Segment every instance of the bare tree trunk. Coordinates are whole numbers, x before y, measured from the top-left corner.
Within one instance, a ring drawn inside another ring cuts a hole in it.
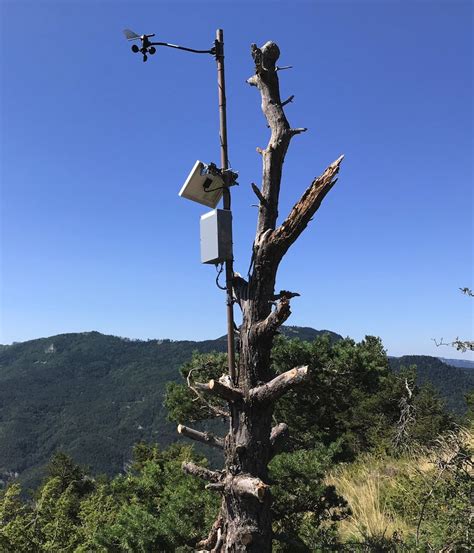
[[[275,282],[279,264],[288,249],[306,227],[326,195],[335,183],[342,156],[326,169],[322,175],[314,180],[280,226],[277,227],[279,192],[284,159],[292,137],[305,131],[304,127],[292,130],[282,108],[294,98],[282,102],[280,98],[277,61],[280,53],[276,43],[267,42],[261,49],[252,44],[252,54],[255,64],[255,74],[247,82],[258,88],[262,99],[262,109],[272,134],[266,149],[257,149],[262,156],[263,170],[261,190],[254,184],[253,189],[260,202],[256,236],[253,246],[253,263],[248,282],[236,275],[233,283],[236,300],[242,311],[243,321],[240,330],[240,351],[236,382],[226,384],[214,380],[200,386],[200,390],[221,397],[229,403],[230,430],[224,441],[225,466],[222,472],[213,472],[187,462],[183,470],[209,481],[208,487],[222,493],[223,498],[221,510],[208,538],[199,544],[205,551],[270,553],[272,546],[271,497],[267,465],[287,434],[287,426],[281,424],[272,429],[272,417],[275,401],[291,388],[311,377],[309,367],[298,367],[276,377],[271,370],[270,356],[274,337],[278,329],[290,315],[290,299],[297,294],[285,291],[275,294]],[[180,432],[199,441],[209,441],[210,445],[221,446],[220,440],[180,426]]]

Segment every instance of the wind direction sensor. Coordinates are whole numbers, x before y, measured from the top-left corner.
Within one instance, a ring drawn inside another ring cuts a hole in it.
[[[141,49],[137,44],[132,45],[131,49],[135,53],[141,52],[143,56],[143,62],[146,62],[148,58],[148,54],[152,55],[155,54],[156,50],[155,46],[162,46],[194,53],[203,54],[210,54],[216,57],[217,53],[217,47],[218,41],[216,40],[213,47],[207,50],[200,50],[164,42],[152,42],[148,40],[156,35],[154,34],[145,35],[147,34],[140,35],[129,29],[124,29],[123,32],[128,41],[132,41],[141,40]]]
[[[155,34],[143,35],[139,35],[130,29],[126,29],[123,31],[126,38],[130,41],[140,40],[142,44],[141,48],[135,44],[132,45],[131,50],[135,53],[141,52],[143,55],[143,62],[146,62],[148,58],[148,54],[152,55],[156,53],[156,49],[149,40],[151,38],[155,36]]]

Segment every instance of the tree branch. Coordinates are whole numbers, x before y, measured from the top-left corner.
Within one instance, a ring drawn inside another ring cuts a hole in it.
[[[192,462],[182,462],[182,468],[184,472],[190,475],[198,477],[209,482],[216,483],[221,480],[221,474],[215,471],[212,471],[204,467],[197,465]]]
[[[301,128],[291,128],[290,131],[291,134],[294,135],[300,134],[305,132],[309,129],[303,127]]]
[[[201,548],[205,551],[209,551],[216,547],[216,544],[220,538],[219,534],[221,530],[224,523],[224,519],[222,515],[223,514],[219,514],[211,529],[207,538],[197,543],[197,547]]]
[[[293,387],[309,379],[310,375],[308,366],[304,366],[300,367],[297,367],[279,375],[270,381],[262,385],[251,389],[249,395],[252,399],[261,402],[274,402]]]
[[[470,351],[474,351],[474,341],[466,340],[460,340],[458,336],[454,341],[450,342],[444,342],[443,338],[439,341],[432,339],[437,347],[443,346],[447,346],[452,347],[459,351],[463,352]]]
[[[260,204],[266,205],[266,200],[263,196],[260,190],[255,183],[251,183],[251,185],[252,189],[259,200]]]
[[[267,318],[256,325],[256,333],[261,335],[264,334],[274,334],[277,330],[289,317],[291,313],[289,298],[284,295],[276,304],[275,309],[269,314]]]
[[[226,411],[214,405],[212,405],[202,397],[202,396],[198,391],[195,384],[191,383],[191,374],[198,368],[194,368],[189,371],[187,378],[187,383],[188,387],[192,390],[196,397],[194,401],[197,399],[203,402],[209,410],[213,412],[217,415],[225,418],[229,418],[230,414]]]
[[[459,290],[464,294],[470,297],[474,297],[474,294],[470,288],[466,287],[461,288],[460,286]]]
[[[284,449],[284,446],[289,436],[289,429],[287,423],[281,423],[272,428],[270,436],[271,450],[271,457],[273,457]]]
[[[179,424],[177,428],[177,432],[188,438],[204,443],[208,445],[216,448],[223,449],[224,445],[224,440],[208,432],[201,432],[185,426],[180,424]]]
[[[281,290],[279,293],[274,295],[272,299],[275,300],[279,300],[283,298],[290,299],[296,297],[300,297],[300,294],[296,292],[293,292],[285,290]]]
[[[222,383],[217,380],[212,379],[207,383],[195,383],[194,386],[197,390],[217,396],[230,402],[240,401],[243,397],[242,393],[239,389],[228,386]]]
[[[293,102],[293,100],[295,96],[293,95],[291,95],[291,96],[281,103],[281,107],[283,107],[288,104]]]
[[[205,486],[205,488],[210,490],[213,491],[219,492],[223,492],[225,488],[225,483],[222,481],[221,481],[214,483],[210,483]]]
[[[274,232],[272,238],[272,243],[278,248],[280,257],[281,258],[300,235],[306,227],[320,206],[325,196],[329,192],[336,182],[334,178],[339,171],[340,165],[345,156],[340,156],[337,160],[330,165],[321,176],[317,177],[294,206],[285,220]]]

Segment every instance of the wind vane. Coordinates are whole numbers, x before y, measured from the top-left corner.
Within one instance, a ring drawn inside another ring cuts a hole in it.
[[[142,44],[141,48],[134,43],[131,48],[134,53],[142,52],[143,56],[143,62],[146,62],[148,58],[148,54],[152,55],[155,54],[156,50],[155,46],[164,46],[177,49],[195,53],[216,55],[217,50],[215,46],[208,50],[198,50],[173,44],[164,42],[151,42],[148,40],[156,35],[154,34],[145,35],[147,34],[140,35],[129,29],[124,29],[125,38],[130,41],[140,40]]]

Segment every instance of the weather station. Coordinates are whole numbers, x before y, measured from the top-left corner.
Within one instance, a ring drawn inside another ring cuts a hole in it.
[[[235,362],[234,324],[232,283],[233,279],[232,221],[230,188],[237,184],[237,173],[229,169],[227,139],[226,97],[225,91],[224,56],[223,30],[216,30],[216,38],[212,47],[206,50],[200,50],[169,43],[150,41],[156,34],[140,35],[129,29],[125,29],[124,34],[128,41],[139,41],[141,45],[133,44],[131,48],[134,53],[141,53],[143,62],[148,61],[148,56],[156,54],[156,47],[166,47],[198,54],[208,54],[215,58],[217,67],[220,155],[220,167],[213,163],[206,164],[197,160],[180,191],[179,196],[212,208],[213,210],[201,216],[200,227],[201,262],[207,264],[222,265],[221,272],[225,265],[225,287],[219,285],[217,277],[216,282],[220,288],[226,290],[227,332],[228,368],[231,381],[235,382],[236,369]],[[223,209],[216,208],[222,198]]]

